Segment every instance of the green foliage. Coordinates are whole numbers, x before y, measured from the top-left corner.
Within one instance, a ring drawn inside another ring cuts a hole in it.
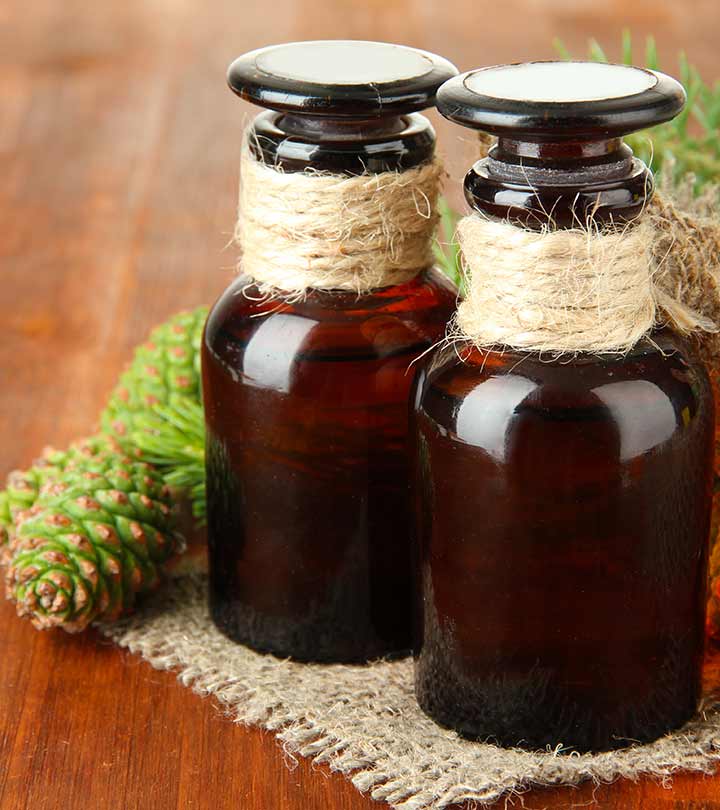
[[[194,515],[200,523],[204,522],[205,514],[205,437],[203,408],[200,400],[182,396],[175,396],[166,405],[158,405],[135,417],[135,428],[130,437],[135,447],[140,450],[143,460],[164,470],[164,480],[174,490],[179,490],[190,498]]]
[[[461,288],[462,282],[462,276],[460,262],[460,251],[455,236],[458,218],[458,214],[452,209],[445,198],[441,197],[438,205],[440,216],[440,221],[433,248],[436,261],[441,270]]]

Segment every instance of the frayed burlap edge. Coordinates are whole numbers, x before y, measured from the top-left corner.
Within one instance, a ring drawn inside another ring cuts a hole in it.
[[[439,728],[420,711],[413,697],[412,663],[408,660],[357,666],[299,664],[256,653],[224,638],[211,623],[206,605],[206,579],[196,575],[175,580],[149,602],[141,613],[100,630],[121,646],[141,656],[157,669],[177,671],[180,682],[202,696],[213,696],[236,722],[259,726],[275,733],[288,754],[304,756],[347,776],[360,791],[404,810],[438,810],[460,802],[491,803],[504,796],[523,793],[532,786],[575,785],[588,779],[602,784],[622,778],[653,777],[667,783],[678,770],[711,773],[720,757],[720,702],[717,695],[708,695],[698,716],[683,728],[651,744],[594,755],[569,755],[556,751],[532,753],[462,740],[453,732]]]

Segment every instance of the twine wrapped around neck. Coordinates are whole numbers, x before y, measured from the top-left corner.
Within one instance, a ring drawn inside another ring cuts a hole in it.
[[[589,228],[533,232],[506,222],[490,221],[476,214],[463,218],[457,229],[468,281],[466,298],[458,307],[455,329],[481,347],[503,346],[541,352],[625,352],[658,325],[667,325],[683,335],[698,332],[716,334],[720,323],[720,231],[717,222],[696,223],[691,215],[681,213],[667,199],[660,195],[637,222],[622,229],[605,231]]]
[[[258,161],[252,154],[246,141],[242,154],[239,214],[234,237],[242,252],[242,271],[267,289],[300,295],[309,289],[348,290],[359,293],[407,282],[432,263],[432,240],[438,217],[436,207],[442,169],[437,159],[409,170],[352,176],[319,171],[285,172]]]

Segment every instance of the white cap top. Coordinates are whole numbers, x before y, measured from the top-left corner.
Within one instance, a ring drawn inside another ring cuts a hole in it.
[[[346,40],[318,40],[320,41],[297,42],[266,49],[257,56],[256,65],[263,72],[271,76],[312,83],[340,85],[383,84],[418,78],[431,72],[434,66],[432,60],[422,52],[414,49],[389,43]]]
[[[614,64],[583,62],[539,62],[535,63],[509,65],[468,73],[464,83],[468,90],[487,97],[521,101],[559,103],[593,101],[628,97],[650,89],[657,84],[658,78],[654,74],[638,68]]]

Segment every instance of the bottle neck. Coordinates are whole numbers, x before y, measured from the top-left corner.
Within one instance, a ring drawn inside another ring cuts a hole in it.
[[[248,134],[251,152],[256,159],[286,171],[294,172],[312,169],[352,175],[406,170],[430,161],[435,151],[435,133],[428,119],[417,113],[404,116],[389,116],[372,120],[338,119],[306,115],[293,115],[270,111],[256,117],[249,128]]]
[[[570,141],[520,140],[501,137],[485,159],[475,164],[465,178],[465,193],[471,207],[494,218],[507,220],[530,229],[580,227],[591,221],[600,226],[621,225],[636,219],[651,198],[653,185],[651,173],[642,162],[634,158],[631,150],[620,138],[586,141]]]

